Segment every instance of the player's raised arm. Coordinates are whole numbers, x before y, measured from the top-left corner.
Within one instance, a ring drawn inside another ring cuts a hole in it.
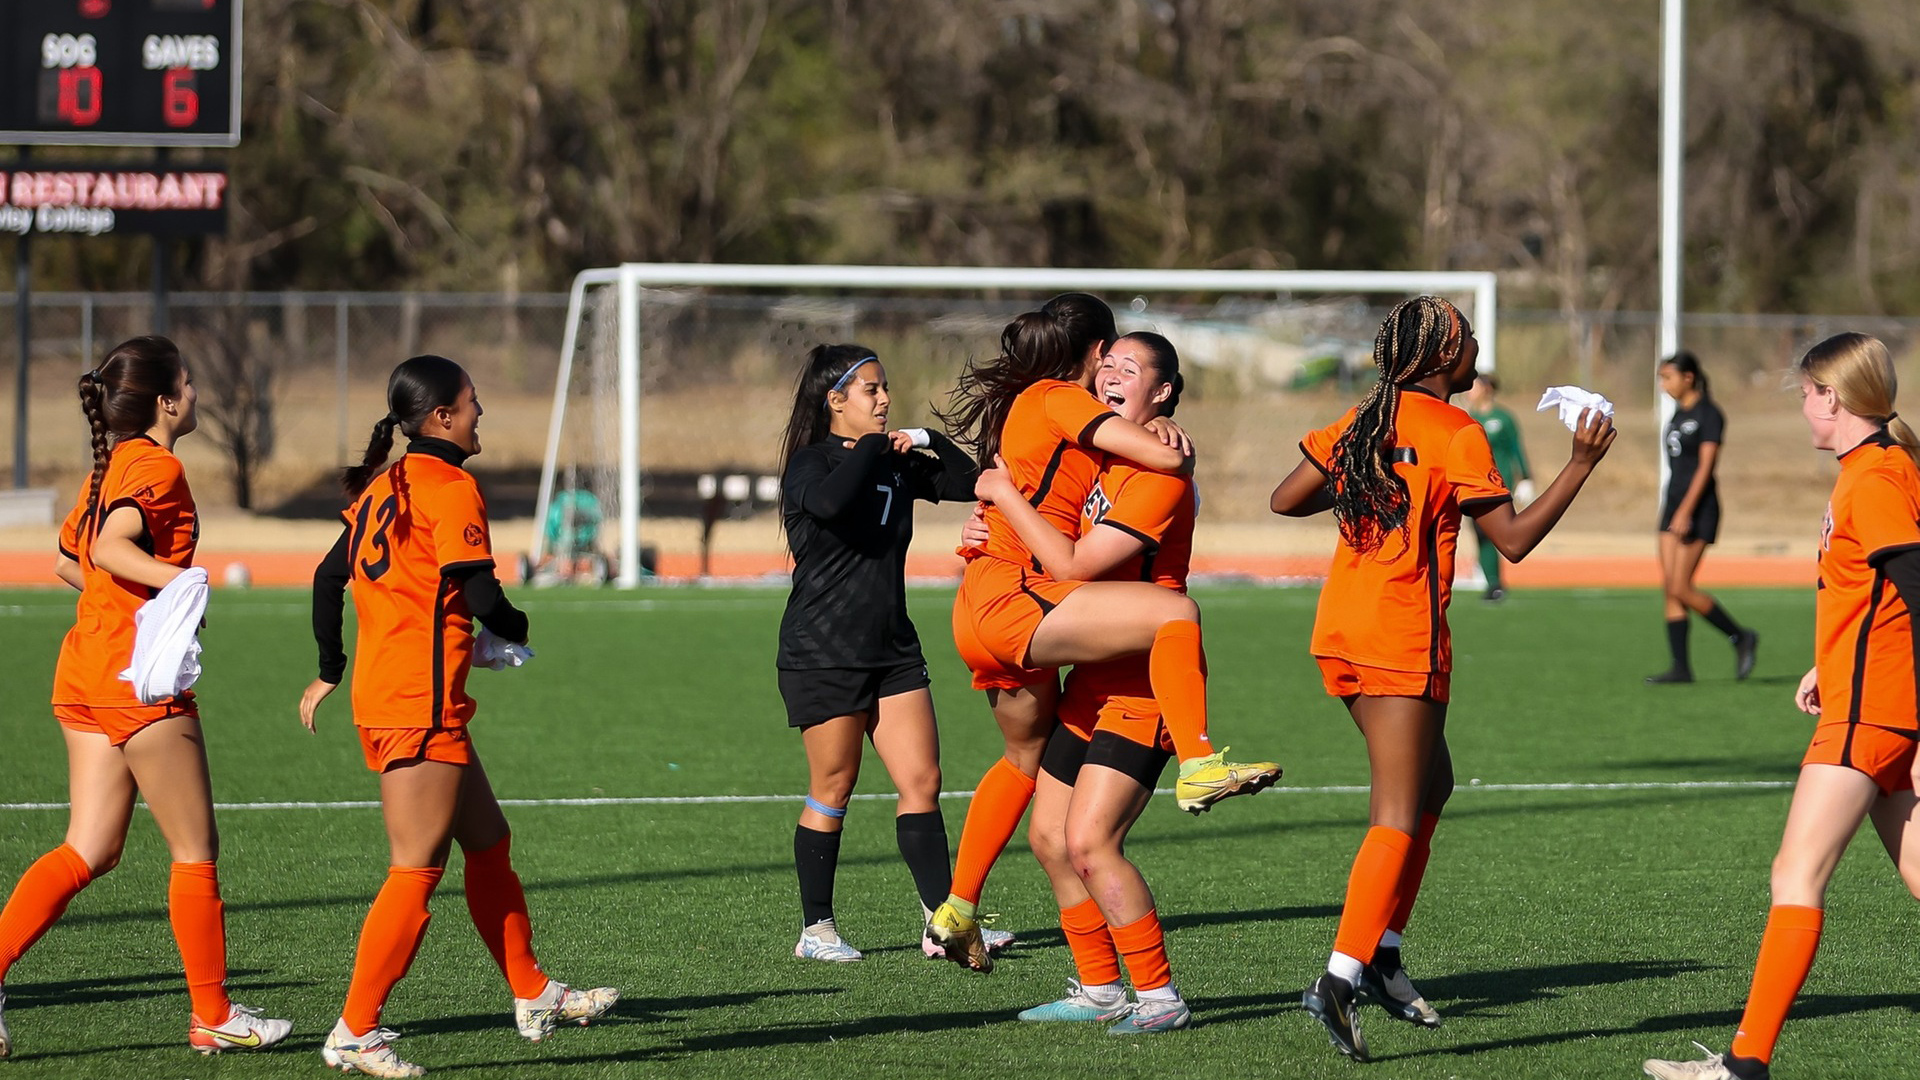
[[[1618,434],[1609,417],[1592,410],[1582,411],[1578,428],[1573,434],[1569,462],[1539,496],[1523,510],[1515,512],[1510,500],[1489,502],[1469,509],[1484,535],[1512,562],[1520,562],[1538,545],[1559,521],[1612,445]]]

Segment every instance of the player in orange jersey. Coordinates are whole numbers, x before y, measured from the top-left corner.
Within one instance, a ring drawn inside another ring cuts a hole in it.
[[[1355,859],[1333,954],[1326,973],[1306,991],[1302,1004],[1325,1025],[1336,1048],[1361,1061],[1368,1055],[1353,1006],[1356,989],[1377,1000],[1399,1019],[1436,1027],[1440,1019],[1418,994],[1401,965],[1400,943],[1427,861],[1432,833],[1454,784],[1444,731],[1450,694],[1451,646],[1446,619],[1462,512],[1474,515],[1484,535],[1509,559],[1518,563],[1557,522],[1612,443],[1616,431],[1605,416],[1582,415],[1569,464],[1535,502],[1516,514],[1482,427],[1447,398],[1471,385],[1479,349],[1468,320],[1448,301],[1423,295],[1395,306],[1377,335],[1373,353],[1380,379],[1362,402],[1331,426],[1312,432],[1301,442],[1305,460],[1273,491],[1273,512],[1300,517],[1331,509],[1339,520],[1340,538],[1328,580],[1322,588],[1311,646],[1329,693],[1342,699],[1366,741],[1371,772],[1370,829]]]
[[[536,959],[524,891],[510,861],[511,832],[466,728],[477,708],[465,685],[476,652],[475,619],[499,642],[525,648],[528,619],[506,599],[496,578],[485,501],[463,462],[481,450],[477,428],[482,412],[473,384],[459,364],[439,356],[418,356],[399,364],[388,381],[389,414],[376,424],[361,465],[347,469],[342,483],[354,502],[343,515],[347,527],[314,575],[314,630],[320,649],[320,674],[300,699],[300,718],[312,731],[317,708],[340,683],[347,663],[342,641],[343,591],[350,580],[359,625],[352,708],[366,762],[378,775],[391,853],[390,872],[363,925],[345,1007],[321,1051],[328,1066],[380,1077],[420,1076],[424,1070],[399,1058],[378,1021],[387,996],[411,965],[429,921],[428,899],[444,872],[452,842],[463,851],[465,898],[473,922],[510,986],[518,1033],[537,1043],[562,1022],[585,1022],[608,1011],[620,995],[612,988],[578,991],[546,976]],[[411,440],[400,460],[386,467],[396,428]]]
[[[1173,981],[1154,898],[1145,880],[1124,854],[1124,840],[1149,799],[1173,747],[1153,694],[1146,656],[1076,666],[1066,680],[1058,709],[1060,719],[1043,756],[1028,834],[1032,850],[1050,879],[1077,974],[1063,998],[1019,1013],[1024,1021],[1118,1021],[1108,1030],[1119,1035],[1161,1032],[1186,1026],[1192,1016]],[[1148,581],[1184,594],[1198,501],[1189,477],[1149,471],[1122,459],[1108,460],[1084,506],[1076,540],[1047,523],[1019,495],[1002,469],[985,473],[976,493],[999,508],[1050,575],[1060,580]],[[1095,377],[1095,395],[1136,424],[1174,413],[1183,382],[1174,345],[1156,332],[1124,335],[1109,349]],[[1123,961],[1137,1000],[1128,1002],[1119,977]]]
[[[956,647],[974,674],[973,686],[987,691],[1006,750],[975,788],[956,859],[953,892],[935,913],[929,929],[951,959],[983,972],[992,968],[975,915],[985,877],[1030,803],[1043,749],[1053,725],[1059,666],[1149,653],[1154,685],[1183,764],[1177,796],[1183,808],[1198,812],[1225,796],[1257,790],[1279,776],[1276,764],[1235,765],[1213,750],[1207,738],[1204,661],[1196,606],[1185,597],[1143,582],[1061,582],[1047,575],[997,510],[988,509],[989,541],[971,554],[953,610]],[[1068,293],[1016,318],[1003,331],[1000,354],[990,362],[968,365],[943,418],[982,462],[1000,461],[1027,502],[1062,531],[1077,531],[1079,513],[1097,475],[1100,454],[1113,454],[1166,473],[1184,469],[1188,447],[1175,427],[1155,423],[1169,438],[1114,414],[1087,390],[1105,348],[1118,337],[1110,308],[1090,294]]]
[[[79,397],[92,434],[93,472],[61,529],[55,575],[80,592],[75,623],[61,645],[51,704],[66,744],[70,770],[70,816],[64,843],[35,862],[21,877],[0,914],[0,985],[11,966],[54,924],[77,893],[119,864],[136,796],[143,797],[172,854],[168,907],[192,1002],[188,1042],[201,1053],[264,1048],[283,1040],[292,1026],[232,1002],[227,995],[224,911],[216,869],[219,846],[199,712],[191,690],[148,706],[119,675],[133,657],[136,611],[191,565],[199,533],[195,504],[173,445],[196,428],[195,393],[188,367],[171,340],[142,336],[119,344],[79,380]],[[0,1058],[10,1055],[11,1041],[0,1013]]]
[[[1772,865],[1770,908],[1745,1009],[1728,1052],[1693,1061],[1647,1060],[1643,1071],[1659,1080],[1765,1080],[1783,1023],[1810,970],[1823,929],[1825,893],[1833,872],[1863,820],[1870,819],[1909,891],[1920,897],[1920,769],[1915,652],[1920,601],[1920,438],[1896,416],[1896,371],[1884,343],[1863,334],[1842,332],[1813,346],[1797,365],[1806,418],[1815,448],[1836,453],[1841,464],[1821,533],[1815,620],[1815,666],[1801,679],[1795,701],[1801,710],[1818,718],[1793,794],[1780,847]]]

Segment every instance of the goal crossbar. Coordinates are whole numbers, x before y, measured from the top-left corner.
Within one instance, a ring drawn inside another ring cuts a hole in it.
[[[616,584],[627,588],[639,584],[640,436],[640,290],[646,288],[833,288],[877,291],[958,289],[985,292],[1089,291],[1094,293],[1131,290],[1243,293],[1335,292],[1472,294],[1472,317],[1482,349],[1478,367],[1494,370],[1497,335],[1497,287],[1494,273],[1475,271],[1316,271],[1097,269],[1010,267],[919,267],[863,265],[781,265],[630,263],[579,272],[572,284],[533,528],[531,554],[537,564],[545,551],[546,527],[562,440],[565,413],[587,289],[597,286],[616,286],[619,544]]]

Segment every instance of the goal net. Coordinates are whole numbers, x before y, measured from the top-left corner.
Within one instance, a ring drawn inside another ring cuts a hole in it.
[[[1111,303],[1122,331],[1155,330],[1175,342],[1186,382],[1179,418],[1204,442],[1200,479],[1213,507],[1235,507],[1258,483],[1270,488],[1302,432],[1337,415],[1372,378],[1371,345],[1385,310],[1407,296],[1430,292],[1456,301],[1475,323],[1484,371],[1494,367],[1497,311],[1494,275],[1480,272],[1336,272],[631,264],[583,272],[573,281],[539,489],[530,559],[547,581],[602,576],[629,587],[642,581],[642,515],[705,520],[761,513],[778,506],[777,452],[801,359],[816,343],[857,342],[875,350],[888,367],[894,427],[929,426],[967,359],[992,356],[1006,321],[1061,291],[1088,291]]]

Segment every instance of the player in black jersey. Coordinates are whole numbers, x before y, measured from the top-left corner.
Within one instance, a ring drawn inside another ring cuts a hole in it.
[[[1659,536],[1659,554],[1665,592],[1665,618],[1672,663],[1669,670],[1646,678],[1651,684],[1692,683],[1688,639],[1690,611],[1699,614],[1725,635],[1736,650],[1736,678],[1746,679],[1754,665],[1758,636],[1753,630],[1739,626],[1712,596],[1694,587],[1693,581],[1706,547],[1716,541],[1721,509],[1715,474],[1725,430],[1725,417],[1709,395],[1707,377],[1693,353],[1683,351],[1663,361],[1659,369],[1660,388],[1676,401],[1676,410],[1664,433],[1664,448],[1671,474],[1663,496]]]
[[[912,534],[913,501],[971,500],[976,468],[970,457],[939,432],[920,429],[888,431],[889,398],[884,367],[872,351],[857,344],[816,346],[807,357],[783,443],[783,521],[795,564],[792,589],[781,625],[777,661],[779,685],[791,726],[800,728],[809,766],[809,790],[793,841],[804,921],[797,957],[834,961],[861,960],[861,954],[841,939],[833,920],[832,897],[842,824],[860,766],[863,736],[871,739],[898,791],[897,840],[926,910],[944,901],[950,886],[949,846],[939,803],[938,740],[926,665],[905,599],[905,561]]]

